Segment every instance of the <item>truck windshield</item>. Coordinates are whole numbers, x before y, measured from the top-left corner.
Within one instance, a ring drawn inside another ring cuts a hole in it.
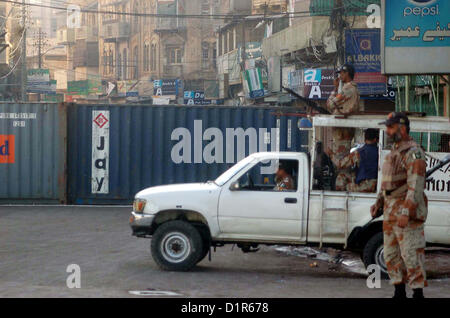
[[[248,165],[253,162],[257,160],[256,159],[250,156],[242,160],[226,171],[220,176],[215,180],[215,183],[220,186],[222,186],[236,174]]]

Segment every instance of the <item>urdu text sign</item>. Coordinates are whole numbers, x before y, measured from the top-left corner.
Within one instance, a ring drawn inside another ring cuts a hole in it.
[[[382,7],[382,47],[382,74],[450,74],[450,1],[446,0],[382,0]]]

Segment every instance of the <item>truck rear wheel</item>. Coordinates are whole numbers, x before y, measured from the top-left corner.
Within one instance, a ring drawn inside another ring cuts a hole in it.
[[[203,245],[202,238],[199,232],[194,226],[187,222],[177,220],[175,221],[170,221],[159,226],[153,236],[151,243],[151,253],[154,260],[161,269],[171,271],[187,271],[191,269],[196,265],[204,250]]]
[[[383,234],[382,232],[378,232],[369,239],[364,248],[363,253],[363,261],[366,268],[372,264],[379,266],[381,273],[381,277],[384,279],[390,279],[388,274],[387,269],[384,258],[384,251]]]

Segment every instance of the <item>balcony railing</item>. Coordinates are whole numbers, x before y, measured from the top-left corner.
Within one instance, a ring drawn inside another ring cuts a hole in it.
[[[87,43],[86,41],[78,40],[75,46],[73,61],[73,67],[99,67],[99,58],[98,43],[94,42]]]
[[[94,26],[82,26],[76,30],[76,40],[84,40],[87,42],[98,42],[98,27]]]
[[[230,3],[228,13],[238,13],[245,12],[250,13],[252,8],[252,0],[230,0]]]
[[[254,14],[275,13],[287,12],[288,2],[287,0],[253,0],[252,7],[252,13]]]
[[[131,33],[130,30],[130,25],[128,22],[120,21],[122,22],[118,22],[107,24],[102,25],[100,32],[100,36],[107,42],[112,42],[125,38],[129,37]]]
[[[157,19],[156,26],[156,31],[162,32],[163,31],[178,31],[184,29],[186,25],[185,23],[186,19],[174,18],[166,17],[162,17]]]
[[[75,29],[64,27],[57,30],[57,44],[60,45],[67,45],[74,44],[75,42]]]
[[[165,65],[163,69],[164,72],[163,76],[166,78],[178,78],[182,77],[183,73],[183,65]]]

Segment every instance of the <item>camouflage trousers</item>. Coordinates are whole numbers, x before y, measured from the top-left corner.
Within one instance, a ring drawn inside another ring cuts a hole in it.
[[[376,192],[377,184],[377,179],[370,179],[368,180],[364,180],[357,184],[354,181],[348,184],[347,185],[347,191],[350,192],[357,192],[372,193]]]
[[[334,155],[333,160],[335,167],[339,161],[350,154],[351,147],[353,138],[355,133],[355,130],[351,128],[333,128],[332,133],[332,143],[331,148]],[[351,182],[352,178],[354,179],[354,175],[350,169],[342,169],[336,171],[337,175],[336,182],[336,191],[347,191],[346,188],[347,184]]]
[[[336,178],[336,191],[360,192],[368,193],[372,193],[376,192],[377,184],[377,179],[363,180],[357,185],[355,179],[356,179],[355,175],[352,171],[348,170],[343,171],[341,170]]]
[[[406,228],[401,228],[385,220],[383,225],[384,237],[384,257],[388,273],[392,284],[407,283],[412,289],[421,288],[428,286],[426,279],[425,264],[425,251],[424,224],[417,227],[412,227],[408,225]]]
[[[347,191],[347,187],[355,180],[355,176],[353,172],[351,170],[347,169],[348,170],[339,170],[336,178],[335,187],[336,191]]]

